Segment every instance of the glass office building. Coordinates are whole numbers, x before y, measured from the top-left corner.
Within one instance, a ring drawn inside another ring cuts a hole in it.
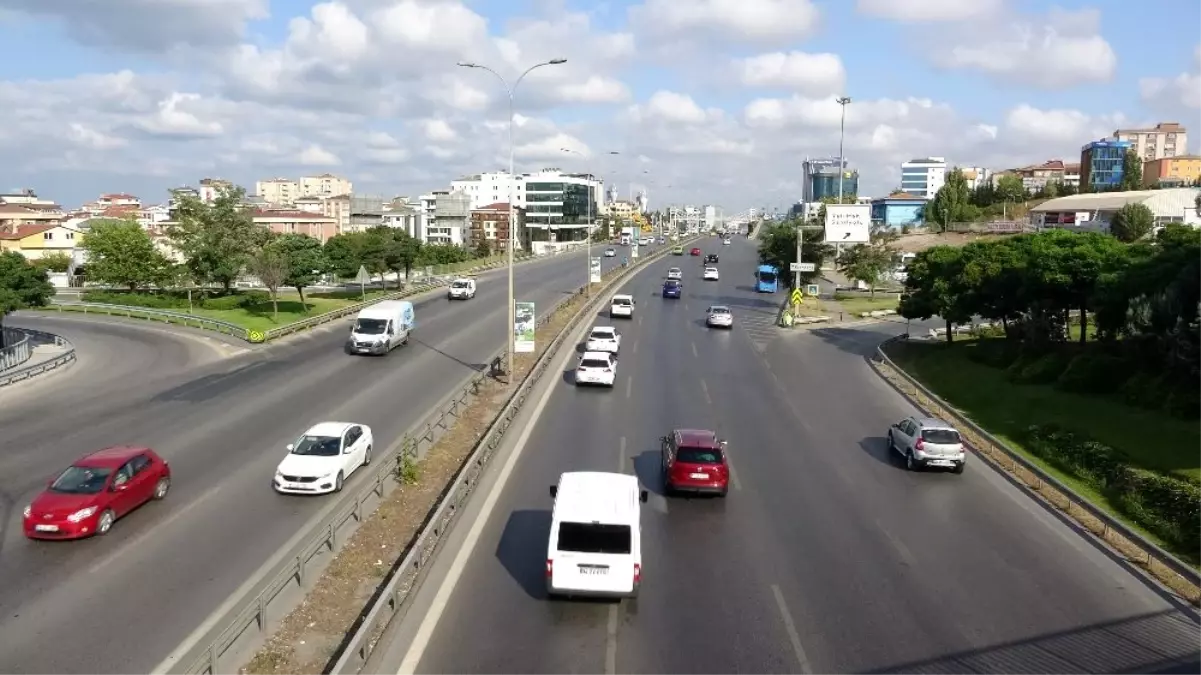
[[[858,195],[858,181],[859,175],[857,170],[845,170],[840,173],[836,167],[818,170],[810,176],[810,187],[809,192],[814,202],[820,201],[826,198],[838,198],[841,180],[843,197]]]
[[[1089,143],[1082,148],[1081,161],[1081,188],[1087,191],[1104,191],[1119,188],[1123,178],[1125,157],[1132,147],[1130,142],[1115,140],[1100,140]]]
[[[525,184],[526,228],[532,241],[575,241],[585,239],[590,215],[595,219],[597,212],[593,189],[583,180],[578,182],[556,181],[530,181]]]

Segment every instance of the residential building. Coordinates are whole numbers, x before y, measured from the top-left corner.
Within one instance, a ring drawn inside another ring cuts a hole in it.
[[[1123,165],[1126,154],[1131,148],[1131,144],[1127,141],[1103,139],[1083,145],[1081,157],[1080,182],[1082,190],[1094,192],[1112,190],[1120,186],[1124,172]]]
[[[1031,165],[993,174],[991,178],[994,187],[1005,176],[1015,175],[1020,178],[1025,189],[1032,193],[1044,189],[1049,183],[1058,183],[1062,185],[1079,186],[1079,165],[1073,164],[1066,164],[1061,160],[1056,159],[1047,161],[1038,165]]]
[[[1188,154],[1187,129],[1174,121],[1156,124],[1154,128],[1116,130],[1113,134],[1114,140],[1127,142],[1140,158],[1145,162],[1167,157]]]
[[[15,226],[30,225],[60,224],[66,219],[66,215],[61,210],[39,209],[29,204],[18,204],[0,203],[0,231],[8,230]]]
[[[468,234],[470,219],[470,197],[462,191],[434,191],[433,196],[432,218],[427,218],[424,242],[435,245],[463,245]]]
[[[324,207],[324,198],[316,197],[301,197],[295,199],[291,205],[296,209],[314,213],[323,213]]]
[[[286,178],[274,178],[268,180],[256,182],[256,194],[270,204],[275,205],[292,205],[301,195],[300,182]]]
[[[271,209],[255,211],[253,217],[253,222],[280,234],[303,234],[314,238],[324,243],[339,233],[338,223],[336,219],[322,215],[300,210]]]
[[[1038,228],[1057,228],[1081,231],[1107,231],[1113,214],[1124,206],[1134,203],[1142,204],[1150,209],[1158,227],[1170,222],[1181,222],[1196,226],[1201,225],[1201,215],[1198,211],[1196,201],[1201,192],[1199,188],[1169,188],[1169,189],[1111,192],[1073,195],[1049,200],[1030,210],[1030,223]]]
[[[989,183],[992,173],[989,169],[978,167],[958,167],[965,179],[970,190],[974,190]]]
[[[13,251],[21,254],[30,260],[36,260],[48,254],[63,253],[73,257],[78,241],[82,239],[77,230],[56,223],[26,224],[9,223],[5,225],[0,225],[0,251]]]
[[[211,203],[224,191],[231,190],[236,187],[232,182],[227,180],[214,178],[203,178],[199,183],[197,195],[203,203]]]
[[[901,165],[901,181],[900,190],[907,194],[919,197],[930,201],[945,184],[948,165],[944,157],[928,157],[913,159]]]
[[[1167,157],[1149,161],[1144,163],[1142,177],[1142,186],[1148,188],[1184,187],[1193,185],[1201,180],[1201,155],[1179,155],[1174,157]]]
[[[51,200],[41,199],[34,190],[27,188],[12,192],[0,193],[0,205],[18,205],[32,210],[53,212],[62,210],[60,206]]]
[[[324,197],[318,196],[320,203],[320,211],[325,217],[332,218],[337,222],[339,232],[350,232],[351,198],[350,193],[345,193],[339,195]]]
[[[299,197],[331,197],[353,193],[353,186],[351,182],[335,175],[327,173],[315,176],[302,176],[299,180]]]
[[[513,207],[513,213],[516,224],[516,231],[511,235],[509,223],[510,213],[509,202],[499,202],[476,209],[472,209],[470,213],[469,237],[468,244],[474,250],[480,247],[481,242],[487,242],[491,251],[495,253],[507,251],[510,237],[515,236],[517,240],[516,250],[524,250],[528,248],[528,234],[525,224],[525,210],[520,207]]]
[[[616,200],[606,205],[604,210],[608,216],[615,220],[622,221],[632,220],[634,215],[638,210],[637,205],[633,202],[621,200]]]
[[[924,211],[929,200],[923,196],[902,192],[896,192],[886,197],[871,200],[871,218],[873,222],[895,228],[899,228],[907,226],[919,226],[924,224]]]
[[[381,218],[381,225],[406,232],[409,236],[420,239],[420,217],[417,206],[399,201],[395,201],[386,206]]]
[[[529,206],[526,194],[528,190],[527,184],[532,180],[545,181],[554,177],[567,177],[573,182],[590,186],[594,192],[593,201],[598,204],[603,203],[605,194],[604,182],[590,174],[564,174],[557,169],[545,169],[540,172],[529,174],[522,174],[512,177],[506,172],[481,173],[462,177],[451,182],[451,191],[460,191],[470,196],[473,210],[494,203],[509,202],[511,185],[514,205],[524,208]],[[616,187],[611,200],[616,201]]]
[[[348,228],[343,231],[354,232],[362,232],[382,225],[387,200],[382,196],[353,194],[348,196],[347,210],[348,216]]]
[[[158,228],[161,224],[170,221],[170,209],[165,205],[154,205],[145,207],[138,211],[136,217],[139,224],[148,229],[153,229]]]
[[[99,215],[111,209],[117,209],[117,212],[128,213],[140,209],[142,205],[140,199],[133,195],[122,193],[113,193],[100,195],[96,200],[83,205],[82,209],[93,215]]]
[[[416,207],[418,218],[418,224],[419,232],[418,237],[422,242],[429,243],[428,232],[434,221],[437,197],[434,193],[418,196]]]

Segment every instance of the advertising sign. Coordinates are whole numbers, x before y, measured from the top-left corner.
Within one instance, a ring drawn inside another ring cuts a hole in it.
[[[639,256],[639,237],[636,235],[631,238],[630,247],[630,259],[637,259]]]
[[[871,204],[828,204],[825,208],[825,244],[858,244],[870,242],[871,210]]]
[[[535,351],[535,303],[518,301],[514,303],[515,309],[514,340],[514,353],[530,353]]]
[[[592,257],[590,264],[590,283],[602,283],[602,257]]]

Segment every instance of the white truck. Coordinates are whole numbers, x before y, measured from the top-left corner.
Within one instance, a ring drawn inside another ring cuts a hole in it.
[[[448,287],[448,300],[465,300],[474,298],[476,293],[476,280],[464,277],[454,279]]]
[[[413,304],[408,301],[393,300],[380,302],[360,310],[351,328],[351,333],[346,345],[346,351],[351,354],[362,354],[385,355],[397,347],[408,343],[415,325],[415,314]]]

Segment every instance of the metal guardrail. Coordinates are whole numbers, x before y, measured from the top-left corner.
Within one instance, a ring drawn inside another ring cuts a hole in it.
[[[268,610],[272,601],[291,588],[304,588],[309,576],[306,569],[320,554],[335,554],[341,543],[372,513],[363,506],[373,495],[381,500],[409,450],[421,458],[450,428],[488,375],[473,374],[418,425],[404,435],[392,451],[378,458],[368,482],[353,490],[347,489],[322,519],[307,528],[309,533],[293,538],[297,542],[279,557],[280,563],[267,572],[233,603],[224,616],[214,621],[205,636],[172,663],[164,663],[155,671],[186,674],[234,672],[240,665],[226,662],[241,638],[249,632],[264,634],[270,629]],[[470,494],[500,438],[524,402],[533,383],[540,378],[555,351],[589,308],[605,296],[600,292],[573,317],[571,322],[556,336],[492,422],[454,479],[456,485],[446,494],[396,570],[421,570],[458,512],[457,506]],[[409,592],[397,586],[404,575],[395,571],[379,601],[367,614],[389,620]],[[602,290],[666,253],[664,249],[627,268],[617,268],[603,286]],[[365,638],[359,636],[365,626],[378,624],[364,621],[347,647],[339,664],[350,654],[371,654]],[[537,325],[544,325],[560,306],[583,290],[582,286],[537,320]],[[489,363],[508,356],[503,349]]]
[[[6,345],[0,350],[0,373],[25,363],[32,355],[33,351],[30,336],[25,332],[18,329],[4,327],[2,344]]]
[[[34,308],[42,311],[55,310],[61,313],[67,311],[87,314],[92,313],[150,320],[159,320],[163,322],[195,327],[222,333],[246,340],[248,331],[244,328],[232,323],[182,312],[113,304],[67,301],[69,302],[54,302],[45,308]]]
[[[52,359],[23,367],[0,371],[0,388],[19,382],[24,381],[50,371],[73,364],[76,360],[76,355],[74,347],[67,339],[57,335],[29,329],[10,329],[6,328],[5,331],[16,330],[24,334],[25,341],[30,344],[30,355],[32,355],[31,339],[35,336],[47,341],[53,341],[56,346],[65,347],[65,351]]]
[[[874,370],[914,404],[933,415],[954,418],[967,443],[977,454],[1008,474],[1118,552],[1195,605],[1201,602],[1201,572],[1160,547],[1076,493],[1069,487],[970,420],[895,364],[885,352],[885,346],[909,337],[901,334],[880,344],[871,362]]]

